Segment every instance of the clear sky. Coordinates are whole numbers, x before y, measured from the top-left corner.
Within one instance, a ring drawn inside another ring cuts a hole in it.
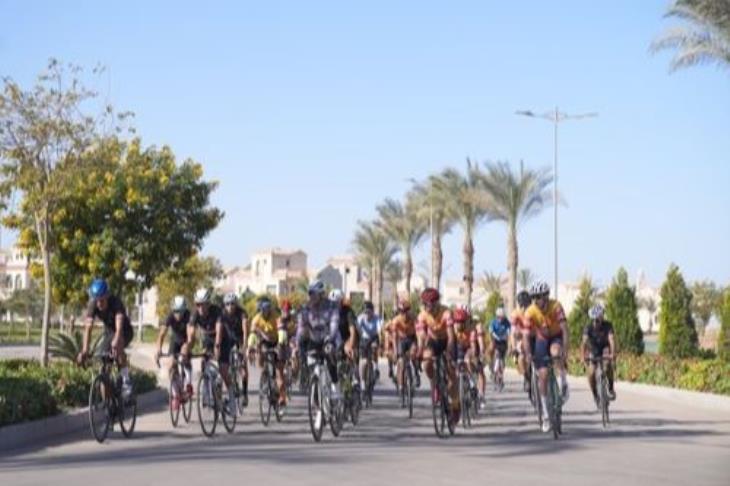
[[[569,206],[561,209],[561,280],[572,280],[587,270],[601,283],[607,283],[621,264],[633,275],[643,268],[652,283],[660,283],[670,262],[678,263],[688,279],[707,278],[730,284],[730,71],[706,65],[668,75],[668,55],[649,55],[649,41],[672,22],[661,19],[667,0],[489,2],[485,1],[251,2],[49,2],[0,0],[0,72],[28,85],[51,56],[90,67],[101,61],[109,71],[97,88],[119,108],[135,111],[137,129],[145,144],[169,144],[180,158],[191,157],[205,164],[206,176],[221,181],[213,202],[226,212],[226,218],[205,243],[204,253],[217,256],[227,265],[247,263],[251,250],[271,246],[305,248],[314,267],[328,256],[348,252],[356,219],[374,218],[374,206],[386,197],[399,197],[409,188],[408,177],[423,177],[448,165],[463,166],[465,158],[503,160],[534,166],[552,165],[552,128],[547,122],[514,116],[515,109],[547,110],[557,105],[568,112],[598,111],[600,118],[563,124],[560,135],[560,185]],[[548,211],[521,228],[521,264],[552,281],[552,212]],[[506,264],[506,228],[496,223],[481,227],[476,242],[476,270],[504,271]],[[445,242],[447,273],[453,279],[461,276],[461,233],[456,230]],[[426,261],[427,242],[416,259]]]

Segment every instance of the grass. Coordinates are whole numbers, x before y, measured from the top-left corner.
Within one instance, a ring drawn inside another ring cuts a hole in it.
[[[11,325],[3,322],[0,326],[0,345],[40,345],[41,337],[41,326],[31,326],[30,333],[30,337],[28,337],[25,323],[15,323]],[[147,343],[152,343],[156,342],[158,332],[158,328],[151,326],[143,326],[142,342]],[[101,325],[97,323],[94,327],[93,334],[101,332]],[[54,328],[49,331],[51,335],[60,333],[58,328]],[[135,337],[135,341],[137,338],[137,327],[134,325]],[[83,329],[83,326],[76,325],[75,329]]]

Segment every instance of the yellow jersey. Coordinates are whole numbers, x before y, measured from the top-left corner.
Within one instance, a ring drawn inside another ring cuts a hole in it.
[[[548,337],[553,337],[561,334],[561,323],[566,320],[565,314],[561,304],[557,301],[552,299],[548,301],[547,309],[544,312],[534,303],[524,312],[524,325],[523,329],[536,330],[541,336]]]
[[[413,337],[416,333],[416,328],[415,320],[411,314],[407,313],[408,314],[398,314],[390,323],[390,329],[396,331],[397,336]]]
[[[448,336],[447,331],[448,327],[453,326],[451,315],[451,312],[446,308],[441,306],[432,314],[424,309],[419,312],[418,323],[419,327],[425,328],[429,335],[433,338],[439,340],[446,340]]]
[[[269,316],[267,320],[260,312],[256,314],[251,322],[251,333],[258,333],[263,335],[267,341],[274,343],[278,343],[278,316],[273,311]]]

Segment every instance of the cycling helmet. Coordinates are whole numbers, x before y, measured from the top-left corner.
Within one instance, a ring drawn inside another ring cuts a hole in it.
[[[196,291],[194,298],[196,305],[209,303],[211,298],[211,291],[206,288],[201,288]]]
[[[533,297],[548,295],[550,292],[550,287],[546,282],[542,281],[536,281],[531,285],[530,290],[530,295]]]
[[[308,286],[308,293],[311,294],[317,294],[321,295],[325,293],[325,286],[323,282],[319,280],[316,280]]]
[[[178,313],[184,312],[187,308],[187,304],[186,300],[184,296],[179,295],[174,297],[171,306],[173,312]]]
[[[421,294],[421,301],[424,303],[437,303],[440,299],[440,294],[438,290],[434,288],[426,288]]]
[[[329,294],[329,300],[334,303],[339,304],[341,303],[344,297],[343,292],[339,289],[332,289],[330,293]]]
[[[455,309],[453,313],[453,318],[455,322],[464,323],[465,321],[466,323],[469,318],[469,314],[467,310],[464,308],[460,307],[456,309]]]
[[[281,304],[281,309],[283,313],[290,313],[292,309],[292,306],[290,301],[288,300],[283,300]]]
[[[596,304],[591,308],[589,312],[589,316],[591,320],[595,320],[601,318],[603,318],[604,314],[604,308],[601,304]]]
[[[270,311],[272,307],[272,303],[269,297],[265,296],[261,297],[257,300],[257,310],[260,312],[265,312]]]
[[[369,301],[365,301],[364,304],[364,309],[370,311],[374,311],[374,307],[373,303]]]
[[[107,296],[109,292],[108,284],[104,279],[98,278],[93,280],[89,288],[89,294],[91,298],[96,299],[102,298]]]
[[[530,305],[531,301],[529,293],[525,290],[521,290],[517,295],[516,299],[519,306],[519,307],[524,308],[528,307]]]
[[[409,300],[405,299],[400,299],[398,302],[397,310],[400,312],[407,312],[411,309],[411,305]]]
[[[237,295],[234,293],[227,293],[224,297],[223,301],[224,305],[237,304],[238,300]]]

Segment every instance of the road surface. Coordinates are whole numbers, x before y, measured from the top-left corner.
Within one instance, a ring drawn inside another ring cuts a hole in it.
[[[416,419],[409,421],[396,403],[390,383],[381,382],[373,409],[364,411],[357,429],[349,425],[336,440],[327,429],[322,444],[313,443],[309,430],[304,399],[296,395],[284,423],[263,427],[257,418],[256,397],[233,435],[229,435],[221,428],[214,439],[203,438],[197,421],[177,429],[171,427],[166,407],[140,417],[134,438],[126,440],[116,431],[103,446],[91,440],[88,432],[62,444],[55,444],[29,451],[19,451],[0,459],[0,483],[16,486],[45,484],[62,485],[98,483],[107,486],[115,485],[246,484],[266,485],[379,484],[397,485],[415,481],[422,485],[440,484],[569,485],[730,485],[730,415],[705,411],[621,391],[612,411],[613,425],[604,431],[591,403],[586,385],[574,385],[564,420],[564,436],[558,441],[539,432],[530,406],[516,379],[510,374],[505,392],[491,395],[486,414],[472,430],[457,429],[455,436],[442,441],[434,436],[428,397],[424,391],[417,401]]]

